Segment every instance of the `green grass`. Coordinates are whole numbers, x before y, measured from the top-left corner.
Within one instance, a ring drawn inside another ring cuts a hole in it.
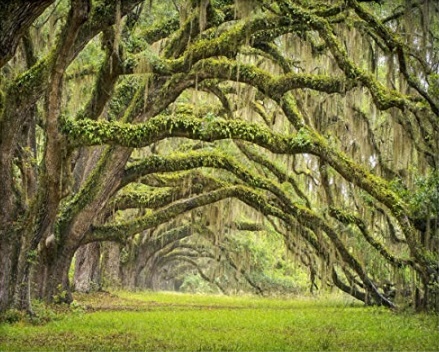
[[[210,351],[215,350],[238,351],[399,351],[439,351],[438,316],[420,314],[416,315],[397,313],[385,309],[364,307],[338,297],[316,298],[265,299],[248,297],[231,297],[159,293],[136,293],[120,292],[116,295],[102,294],[76,296],[77,301],[86,309],[60,313],[49,323],[37,326],[21,321],[16,324],[0,324],[0,351],[101,350],[110,351],[125,350],[135,350]]]

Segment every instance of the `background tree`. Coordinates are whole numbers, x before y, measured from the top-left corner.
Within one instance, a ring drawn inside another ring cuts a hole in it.
[[[429,1],[391,1],[382,6],[372,1],[228,1],[210,0],[165,2],[64,0],[53,2],[36,2],[34,10],[26,12],[14,1],[10,8],[22,11],[21,24],[2,11],[1,28],[23,28],[2,33],[2,46],[21,42],[19,46],[2,47],[0,159],[2,209],[0,217],[0,311],[12,305],[29,310],[30,292],[45,300],[71,300],[68,272],[77,248],[95,242],[110,241],[125,242],[168,223],[171,229],[177,216],[201,209],[200,225],[214,231],[206,207],[229,198],[263,214],[260,224],[267,224],[282,236],[287,247],[323,283],[329,282],[364,302],[392,307],[406,298],[401,289],[410,286],[412,297],[419,309],[434,309],[438,303],[438,114],[438,5]],[[222,209],[216,213],[217,223],[237,215]],[[188,260],[197,250],[174,255],[172,261]],[[396,285],[397,296],[389,294],[388,281]],[[162,264],[171,253],[162,253],[157,259]],[[219,248],[229,252],[226,244],[218,242]],[[165,173],[169,182],[158,183]]]

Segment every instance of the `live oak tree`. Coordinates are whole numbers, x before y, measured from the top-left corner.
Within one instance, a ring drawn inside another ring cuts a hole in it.
[[[309,267],[313,277],[337,287],[368,304],[381,304],[392,308],[406,300],[414,300],[418,309],[437,309],[438,302],[439,120],[439,27],[438,5],[432,1],[335,1],[248,1],[206,0],[154,2],[135,0],[108,1],[104,0],[13,1],[0,5],[0,59],[1,67],[0,142],[0,311],[12,306],[30,310],[30,294],[45,300],[72,300],[68,275],[74,253],[83,245],[106,241],[122,242],[166,225],[169,229],[183,225],[175,221],[180,215],[205,209],[215,203],[230,199],[263,215],[259,223],[277,230],[292,254]],[[164,252],[155,259],[166,262],[166,257],[196,265],[194,248],[174,254]],[[206,233],[220,231],[206,216],[191,226],[206,226]],[[219,210],[214,219],[240,215]],[[389,282],[396,288],[390,293]]]
[[[155,290],[162,289],[204,291],[229,293],[239,291],[249,291],[258,294],[266,294],[292,291],[297,285],[291,275],[293,263],[288,266],[281,238],[276,232],[259,223],[249,220],[236,221],[229,216],[219,217],[219,213],[235,213],[241,219],[253,217],[252,210],[229,200],[225,200],[180,216],[169,222],[124,240],[120,243],[100,246],[96,243],[81,247],[76,253],[75,276],[75,290],[88,292],[101,288],[120,286],[129,289],[146,289]],[[112,256],[111,264],[118,267],[115,279],[107,276],[106,267],[110,262],[105,259],[100,263],[99,259],[100,253],[105,258],[112,248],[116,255]],[[204,285],[200,280],[208,281]]]

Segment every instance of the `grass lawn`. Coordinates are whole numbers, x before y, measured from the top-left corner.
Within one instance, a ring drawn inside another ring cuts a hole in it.
[[[314,298],[268,299],[249,297],[231,297],[162,293],[137,293],[120,292],[113,294],[76,295],[76,308],[64,312],[52,313],[52,321],[35,326],[23,320],[12,324],[0,323],[0,351],[39,351],[85,350],[126,351],[138,350],[207,351],[219,350],[227,351],[439,351],[438,315],[396,313],[386,309],[366,307],[341,297]],[[40,307],[42,316],[49,314]]]

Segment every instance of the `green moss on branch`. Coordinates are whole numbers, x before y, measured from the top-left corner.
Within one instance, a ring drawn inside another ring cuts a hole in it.
[[[94,228],[92,232],[89,234],[90,238],[85,240],[86,242],[95,241],[105,241],[108,236],[115,236],[123,239],[150,228],[157,226],[170,220],[181,214],[205,205],[213,203],[226,198],[233,197],[236,187],[227,187],[181,201],[175,202],[166,207],[156,211],[150,211],[144,216],[133,221],[129,221],[119,224],[109,225],[105,225]]]
[[[379,252],[388,262],[397,267],[401,267],[409,265],[415,265],[412,261],[408,259],[402,259],[395,256],[390,253],[389,249],[386,248],[384,244],[374,238],[369,232],[366,225],[362,219],[356,215],[349,212],[331,207],[329,210],[329,214],[336,219],[342,223],[346,225],[352,224],[356,226],[361,232],[363,236],[369,244]]]
[[[163,139],[173,137],[184,137],[197,140],[210,141],[225,139],[240,139],[257,144],[275,153],[286,153],[293,154],[298,153],[311,152],[312,140],[308,139],[308,134],[302,132],[296,136],[286,136],[273,132],[265,126],[238,120],[228,120],[216,119],[212,121],[207,121],[182,114],[172,116],[164,115],[150,119],[147,123],[135,124],[127,124],[116,122],[85,120],[77,121],[70,119],[64,119],[62,126],[62,132],[66,134],[72,146],[111,145],[118,145],[128,147],[143,147]]]
[[[160,157],[155,155],[146,158],[141,162],[129,167],[126,171],[124,183],[132,181],[139,177],[148,173],[176,171],[201,168],[205,167],[223,169],[232,173],[241,180],[251,187],[267,190],[277,197],[279,201],[283,203],[285,207],[294,208],[289,196],[282,191],[279,185],[267,178],[258,175],[245,168],[231,157],[215,152],[206,152],[202,151],[189,153],[179,154],[169,157]]]
[[[344,93],[355,86],[355,81],[346,80],[342,77],[333,77],[324,75],[306,74],[293,73],[293,72],[278,76],[274,76],[267,72],[252,65],[240,63],[225,58],[217,59],[210,58],[201,61],[193,67],[193,71],[196,72],[199,78],[219,78],[232,80],[247,83],[257,88],[262,92],[277,101],[288,91],[301,88],[307,88],[323,92],[330,94],[335,93]]]

